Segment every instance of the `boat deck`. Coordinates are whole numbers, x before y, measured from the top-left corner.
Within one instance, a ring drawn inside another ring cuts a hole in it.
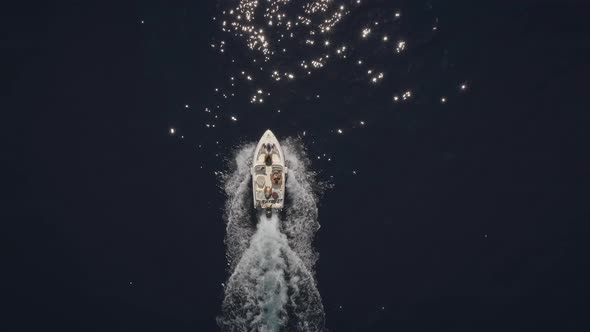
[[[283,162],[277,148],[273,147],[273,152],[269,155],[262,148],[258,153],[254,167],[253,180],[255,202],[255,206],[260,207],[265,209],[270,208],[278,209],[282,208],[284,199],[284,171]]]

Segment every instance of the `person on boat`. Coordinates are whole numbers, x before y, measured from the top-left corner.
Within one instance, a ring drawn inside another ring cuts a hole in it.
[[[272,175],[272,182],[277,185],[280,184],[281,179],[281,175],[280,171],[274,171]]]
[[[272,188],[268,186],[267,185],[264,189],[264,194],[267,200],[268,199],[272,196]]]

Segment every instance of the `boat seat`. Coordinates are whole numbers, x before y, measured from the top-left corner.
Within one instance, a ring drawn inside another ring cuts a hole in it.
[[[272,160],[273,164],[278,163],[282,162],[281,161],[281,160],[278,154],[274,153],[272,155]]]
[[[263,188],[265,184],[266,180],[266,177],[263,175],[258,175],[256,178],[256,183],[259,188]]]

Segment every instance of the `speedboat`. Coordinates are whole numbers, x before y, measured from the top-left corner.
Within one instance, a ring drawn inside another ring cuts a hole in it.
[[[285,194],[285,185],[287,170],[283,151],[277,139],[271,130],[267,130],[258,143],[253,156],[253,163],[251,171],[252,177],[252,181],[254,208],[260,211],[264,211],[267,217],[271,217],[273,213],[281,210],[284,206]]]

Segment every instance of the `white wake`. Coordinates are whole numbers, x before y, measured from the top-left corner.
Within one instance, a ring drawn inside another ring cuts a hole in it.
[[[254,216],[251,188],[250,169],[255,144],[247,144],[237,149],[231,169],[224,177],[224,188],[227,198],[225,209],[227,258],[231,274],[227,283],[222,306],[222,316],[218,318],[218,323],[223,331],[323,331],[325,317],[321,300],[314,278],[313,268],[317,258],[312,246],[312,242],[315,232],[319,229],[316,191],[319,186],[315,180],[315,174],[308,169],[309,163],[300,140],[288,139],[282,144],[289,167],[287,178],[287,200],[284,217],[275,214],[272,218],[267,218],[263,215]]]

